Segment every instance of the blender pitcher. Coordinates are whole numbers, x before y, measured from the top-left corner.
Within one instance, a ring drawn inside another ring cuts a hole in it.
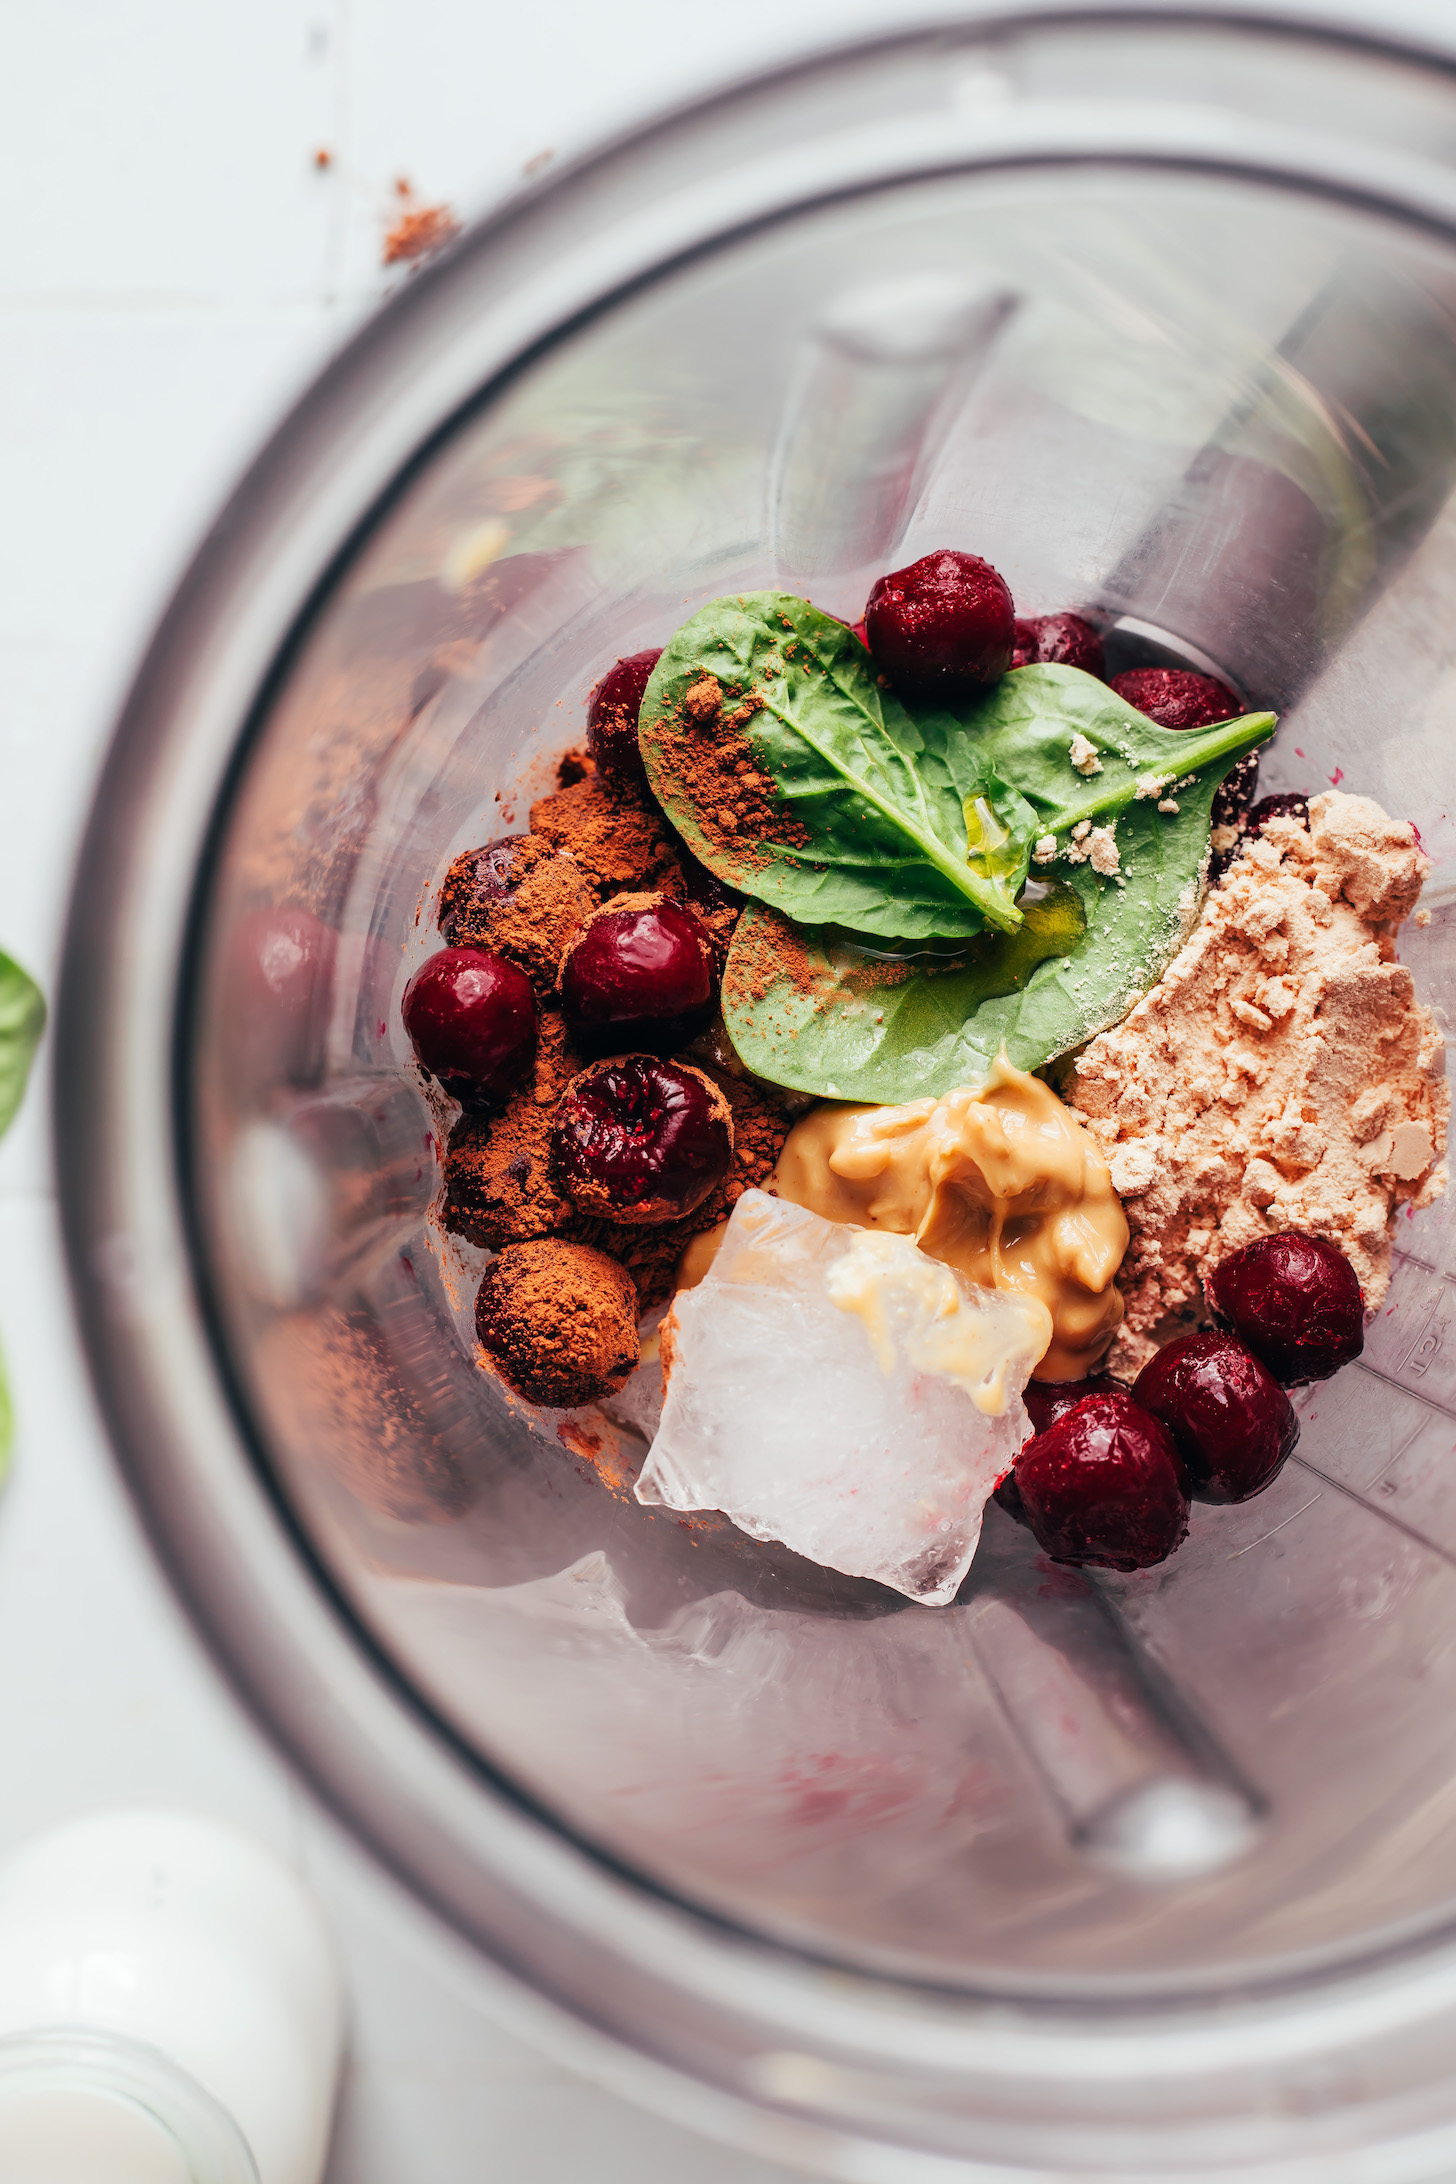
[[[1456,1253],[1448,1201],[1401,1225],[1395,1283],[1358,1366],[1300,1395],[1301,1446],[1268,1494],[1235,1509],[1196,1507],[1189,1541],[1168,1565],[1131,1576],[1056,1568],[995,1508],[957,1602],[935,1610],[630,1496],[646,1445],[628,1418],[531,1418],[475,1366],[470,1303],[487,1257],[441,1229],[438,1113],[421,1091],[400,1022],[401,990],[434,941],[433,893],[451,856],[526,825],[602,671],[721,594],[774,584],[852,621],[876,575],[947,544],[985,555],[1026,611],[1087,610],[1106,628],[1109,658],[1201,666],[1284,716],[1260,791],[1351,786],[1415,821],[1433,861],[1430,927],[1402,936],[1421,998],[1441,1006],[1456,985],[1456,74],[1376,42],[1156,12],[1035,16],[895,35],[731,91],[573,164],[478,225],[365,326],[262,453],[179,589],[127,703],[79,866],[58,1028],[56,1129],[73,1278],[101,1396],[130,1482],[197,1626],[306,1780],[435,1914],[612,2050],[637,2090],[703,2125],[843,2178],[1408,2179],[1456,2175]]]

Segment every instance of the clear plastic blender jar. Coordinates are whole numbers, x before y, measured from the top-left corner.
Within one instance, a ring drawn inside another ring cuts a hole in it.
[[[58,1145],[77,1297],[121,1459],[196,1622],[306,1778],[438,1915],[614,2052],[637,2088],[703,2123],[844,2177],[1412,2179],[1456,2174],[1456,1374],[1447,1345],[1456,1244],[1442,1206],[1402,1228],[1395,1286],[1359,1367],[1301,1398],[1302,1444],[1273,1490],[1240,1510],[1201,1512],[1174,1562],[1134,1577],[1052,1570],[997,1516],[956,1605],[929,1611],[718,1528],[639,1508],[622,1486],[642,1448],[545,1434],[505,1405],[470,1356],[471,1257],[439,1236],[436,1125],[407,1068],[398,997],[431,945],[430,892],[455,851],[524,825],[606,664],[664,638],[703,599],[772,582],[853,618],[874,575],[948,543],[992,559],[1024,610],[1094,609],[1126,656],[1207,665],[1284,718],[1261,788],[1354,787],[1416,821],[1433,860],[1432,923],[1402,947],[1427,1001],[1452,987],[1456,766],[1456,77],[1421,57],[1275,25],[1087,13],[899,35],[731,92],[574,164],[471,231],[364,328],[259,458],[176,596],[125,710],[79,869],[58,1038]]]

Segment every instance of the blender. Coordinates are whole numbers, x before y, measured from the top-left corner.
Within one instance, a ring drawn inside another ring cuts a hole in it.
[[[1447,1346],[1456,1246],[1443,1205],[1402,1226],[1393,1290],[1357,1368],[1300,1396],[1301,1447],[1267,1495],[1230,1511],[1202,1509],[1171,1564],[1129,1577],[1054,1568],[996,1511],[957,1602],[934,1610],[630,1498],[642,1439],[542,1429],[476,1368],[469,1306],[485,1257],[441,1232],[438,1116],[409,1067],[399,996],[432,945],[432,894],[452,855],[525,826],[602,672],[720,594],[773,585],[854,620],[876,574],[949,544],[993,561],[1024,612],[1086,611],[1107,631],[1109,668],[1160,660],[1207,669],[1284,717],[1260,791],[1347,785],[1415,821],[1434,863],[1431,925],[1402,939],[1422,999],[1444,1006],[1452,985],[1456,523],[1456,75],[1378,41],[1155,11],[1021,16],[893,35],[729,91],[570,165],[474,227],[362,329],[261,453],[183,580],[128,698],[79,863],[59,1016],[56,1127],[71,1267],[98,1388],[130,1484],[197,1628],[303,1777],[375,1856],[468,1943],[613,2047],[634,2087],[694,2121],[847,2179],[1421,2179],[1456,2171],[1456,1375]]]

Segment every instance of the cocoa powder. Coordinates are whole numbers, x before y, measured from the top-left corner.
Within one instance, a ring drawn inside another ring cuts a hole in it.
[[[706,675],[689,687],[680,705],[660,716],[655,731],[655,744],[669,783],[689,801],[703,836],[729,883],[740,887],[768,862],[761,843],[800,849],[808,845],[809,834],[784,806],[778,786],[760,764],[741,727],[762,705],[752,692],[726,712],[722,687],[714,677]]]
[[[667,823],[657,807],[629,790],[610,789],[591,776],[539,800],[530,807],[531,830],[563,854],[572,858],[600,898],[626,891],[647,893],[672,877],[680,889],[681,878]]]
[[[482,1281],[476,1300],[476,1329],[482,1345],[506,1383],[528,1402],[559,1408],[572,1408],[617,1391],[639,1363],[639,1301],[633,1282],[621,1265],[600,1251],[575,1243],[551,1239],[511,1245],[495,1260]]]
[[[725,1221],[745,1189],[763,1186],[774,1170],[792,1119],[774,1098],[757,1086],[705,1061],[700,1053],[689,1058],[715,1082],[729,1104],[734,1130],[733,1152],[725,1179],[701,1205],[681,1220],[651,1228],[601,1223],[595,1231],[599,1246],[626,1265],[636,1282],[644,1310],[671,1295],[678,1261],[692,1239]]]
[[[437,922],[454,945],[471,945],[490,950],[517,965],[526,974],[540,997],[552,992],[560,959],[578,927],[596,909],[596,893],[574,860],[553,852],[548,842],[531,833],[511,843],[464,852],[453,861],[441,886]]]
[[[577,1213],[553,1179],[550,1160],[551,1125],[556,1104],[574,1075],[584,1066],[558,1009],[542,1008],[532,1081],[516,1093],[497,1117],[462,1115],[450,1132],[443,1159],[445,1190],[444,1226],[480,1247],[498,1250],[515,1243],[553,1235],[590,1239],[593,1225]]]

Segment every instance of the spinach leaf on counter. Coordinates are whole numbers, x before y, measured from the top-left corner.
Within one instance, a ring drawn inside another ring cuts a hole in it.
[[[11,958],[0,951],[0,1134],[7,1129],[21,1102],[26,1086],[31,1062],[45,1026],[46,1010],[41,992],[29,975]]]
[[[691,849],[718,877],[802,924],[834,924],[889,939],[968,939],[991,928],[1013,933],[1022,921],[1014,900],[1027,874],[1039,813],[996,772],[985,745],[950,713],[928,712],[918,720],[877,680],[867,652],[849,629],[796,596],[764,591],[708,603],[675,633],[657,664],[640,709],[639,737],[650,788]],[[784,823],[746,843],[722,819],[723,753],[746,746],[749,764],[771,780]]]
[[[18,1109],[25,1090],[31,1063],[46,1022],[45,1004],[39,988],[20,966],[0,951],[0,1133],[7,1129]],[[8,1467],[13,1435],[13,1414],[3,1361],[0,1357],[0,1478]]]
[[[1124,885],[1098,875],[1086,864],[1047,867],[1056,884],[1045,903],[1054,906],[1072,889],[1085,913],[1085,929],[1070,941],[1066,916],[1027,900],[1027,933],[986,937],[960,955],[961,969],[872,960],[841,936],[795,929],[773,913],[750,905],[738,923],[723,984],[724,1016],[731,1041],[748,1069],[776,1083],[823,1096],[894,1105],[983,1080],[1003,1045],[1013,1065],[1032,1071],[1119,1020],[1164,971],[1196,920],[1213,795],[1238,750],[1177,793],[1178,814],[1159,814],[1150,797],[1127,804],[1116,829]],[[1024,674],[1068,674],[1076,670],[1021,670],[1004,679],[1014,685]],[[1159,732],[1186,749],[1196,739]],[[1036,960],[1043,941],[1057,952]]]

